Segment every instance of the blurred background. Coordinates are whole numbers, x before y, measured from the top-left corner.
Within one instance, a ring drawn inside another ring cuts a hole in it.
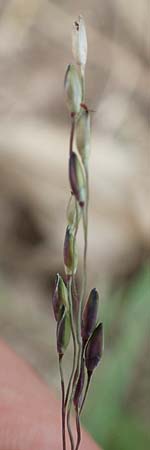
[[[88,290],[95,286],[100,290],[101,300],[99,313],[105,324],[105,351],[102,363],[94,377],[82,419],[84,425],[105,450],[148,450],[150,446],[149,418],[150,414],[150,326],[150,155],[149,151],[150,133],[150,0],[92,0],[78,0],[74,2],[59,0],[0,0],[0,334],[18,353],[31,363],[45,381],[54,386],[60,396],[55,337],[55,325],[51,305],[51,293],[56,272],[64,273],[62,252],[66,223],[65,215],[69,194],[68,171],[69,118],[64,99],[63,82],[66,65],[72,61],[71,42],[72,21],[81,13],[86,21],[89,49],[86,76],[86,101],[93,110],[92,151],[90,161],[90,204],[88,264]],[[71,347],[66,358],[66,373],[71,364]],[[83,248],[82,233],[79,238],[79,252],[81,257]]]

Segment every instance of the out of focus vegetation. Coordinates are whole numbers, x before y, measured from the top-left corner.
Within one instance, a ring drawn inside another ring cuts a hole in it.
[[[98,443],[102,445],[105,450],[145,450],[150,448],[150,438],[149,419],[150,409],[148,403],[148,398],[150,398],[149,367],[150,333],[150,266],[146,265],[135,278],[134,280],[114,294],[103,304],[101,314],[104,318],[105,328],[105,352],[101,366],[93,381],[82,421],[94,437]]]

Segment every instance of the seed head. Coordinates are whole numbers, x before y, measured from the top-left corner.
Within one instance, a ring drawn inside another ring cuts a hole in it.
[[[64,353],[69,344],[71,332],[70,319],[69,314],[64,305],[63,304],[61,311],[61,316],[59,322],[58,320],[57,329],[57,350],[59,354],[59,355],[63,356]]]
[[[64,260],[65,270],[67,275],[71,275],[74,273],[76,273],[77,267],[77,255],[76,242],[74,242],[74,234],[71,226],[69,225],[68,224],[66,231],[65,239],[64,244]]]
[[[60,317],[60,312],[63,304],[65,306],[67,310],[69,309],[68,302],[68,295],[66,286],[62,278],[58,273],[56,276],[55,285],[55,287],[52,299],[54,313],[56,321],[58,321]]]
[[[84,346],[93,332],[96,325],[97,313],[98,312],[99,296],[98,292],[95,288],[91,290],[91,291],[88,299],[83,312],[82,323],[81,332]]]
[[[87,110],[83,108],[82,107],[78,118],[76,124],[76,142],[77,148],[81,157],[83,162],[86,162],[84,161],[88,160],[90,152],[91,136],[91,123],[90,112]]]
[[[64,81],[64,85],[66,96],[66,100],[69,111],[74,114],[79,113],[80,109],[80,105],[82,100],[82,90],[81,79],[76,67],[72,64],[69,64],[67,68]]]
[[[72,48],[73,54],[76,64],[85,66],[87,58],[87,38],[85,24],[82,16],[80,15],[78,18],[78,20],[74,21],[73,25],[72,36]]]
[[[88,373],[92,373],[100,361],[102,356],[103,348],[103,325],[101,322],[95,329],[87,344],[87,346],[85,352],[85,362],[87,369]]]
[[[82,167],[78,157],[76,153],[72,152],[70,156],[69,163],[69,176],[71,188],[73,192],[73,193],[78,201],[80,206],[83,207],[86,199],[86,188],[85,175]]]

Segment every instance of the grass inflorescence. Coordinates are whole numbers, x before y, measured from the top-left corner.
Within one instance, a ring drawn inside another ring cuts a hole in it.
[[[66,437],[67,430],[69,435],[71,450],[78,450],[81,440],[80,415],[83,408],[91,378],[94,370],[101,359],[103,347],[103,326],[102,322],[97,324],[99,297],[98,291],[93,287],[86,301],[87,269],[88,219],[89,189],[89,181],[88,164],[91,146],[91,113],[85,102],[85,69],[87,58],[87,38],[85,26],[83,18],[79,16],[78,20],[74,22],[72,36],[72,47],[74,59],[74,64],[69,64],[66,71],[64,85],[66,100],[70,115],[71,128],[70,132],[69,151],[69,179],[71,192],[67,210],[67,226],[65,234],[63,258],[64,262],[65,275],[64,279],[57,273],[53,299],[53,305],[54,313],[57,324],[57,350],[58,354],[61,383],[62,397],[62,445],[63,450],[67,450]],[[80,223],[83,227],[84,244],[83,257],[83,264],[81,292],[79,293],[77,288],[76,277],[78,265],[77,236]],[[71,335],[73,342],[73,354],[72,367],[67,387],[65,383],[63,369],[63,360],[64,354],[69,344]],[[76,421],[76,437],[73,433],[71,419],[71,413],[74,408]]]

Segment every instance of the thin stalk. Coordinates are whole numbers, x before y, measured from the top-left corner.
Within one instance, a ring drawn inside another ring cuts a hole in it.
[[[74,310],[75,320],[76,322],[78,308],[79,302],[79,296],[76,282],[75,275],[73,278],[73,292],[74,306]]]
[[[75,449],[76,450],[78,450],[81,440],[81,433],[80,422],[78,409],[76,409],[76,421],[77,437],[77,443]]]
[[[87,278],[86,270],[87,250],[87,244],[88,218],[88,207],[89,197],[88,176],[88,170],[86,167],[86,173],[87,193],[86,200],[85,211],[83,211],[83,218],[84,240],[84,248],[83,269],[83,281],[82,286],[81,297],[79,303],[78,311],[77,330],[78,353],[77,362],[76,377],[74,381],[73,387],[68,407],[67,420],[67,424],[70,424],[70,418],[72,403],[80,373],[82,361],[83,353],[82,349],[81,328],[82,308],[86,290]],[[77,433],[78,435],[78,431],[77,429]]]
[[[78,352],[77,364],[76,375],[73,386],[72,391],[70,398],[68,407],[67,420],[67,424],[70,423],[70,418],[72,403],[75,392],[75,391],[80,373],[80,364],[82,352],[82,348],[81,331],[81,321],[82,307],[84,291],[84,287],[82,285],[82,289],[81,298],[79,302],[78,312],[77,331]],[[85,255],[85,250],[84,253]],[[83,284],[85,284],[84,282]]]
[[[69,304],[70,312],[72,317],[72,321],[73,327],[71,327],[71,332],[73,329],[72,335],[73,337],[74,353],[73,363],[72,370],[68,385],[66,394],[65,403],[65,408],[67,405],[71,386],[73,378],[75,372],[76,356],[76,341],[74,324],[73,311],[72,292],[72,286],[75,287],[74,268],[73,266],[73,270],[71,284],[71,288],[68,283],[68,293],[70,298],[69,300]],[[75,247],[76,237],[78,229],[78,211],[76,206],[76,221],[74,237],[73,246],[73,255],[75,252]],[[71,304],[71,308],[70,306]]]
[[[77,287],[76,282],[75,275],[76,274],[72,273],[72,284],[73,302],[73,311],[75,319],[76,319],[78,307],[79,299]],[[74,233],[73,250],[73,254],[75,251],[75,245],[76,237],[78,229],[78,224],[79,220],[78,215],[78,207],[77,202],[75,199],[75,229]],[[71,194],[68,204],[67,209],[67,216],[68,218],[68,213],[71,201],[72,201],[73,194]],[[71,225],[73,225],[74,227],[74,220],[73,222]]]
[[[70,379],[68,385],[65,402],[65,408],[67,405],[70,392],[71,385],[74,378],[76,365],[76,353],[77,355],[76,347],[76,341],[74,325],[73,312],[72,292],[71,290],[73,280],[75,283],[74,276],[74,266],[73,269],[71,284],[68,283],[68,292],[70,300],[69,303],[70,310],[70,314],[72,318],[72,325],[74,326],[71,326],[72,330],[72,334],[73,338],[74,348],[73,365],[71,374]],[[70,417],[71,407],[72,401],[70,401],[68,407],[67,420],[67,424],[69,436],[70,437],[71,449],[74,450],[74,444],[72,432],[70,422]],[[78,212],[77,203],[76,206],[76,221],[74,237],[73,246],[73,253],[75,256],[75,249],[76,237],[78,229]]]
[[[75,115],[76,114],[72,113],[71,118],[71,127],[70,138],[69,149],[69,153],[71,154],[73,150],[73,142],[74,138],[75,126]]]
[[[89,181],[88,168],[88,164],[85,160],[84,164],[86,180],[86,197],[85,214],[85,221],[83,225],[84,225],[85,244],[84,259],[84,271],[86,277],[87,267],[86,269],[87,257],[87,247],[88,229],[88,216],[89,198]],[[85,282],[85,286],[86,284],[87,279]]]
[[[83,279],[81,297],[79,304],[78,315],[78,327],[77,332],[78,350],[77,371],[76,381],[74,385],[74,389],[73,396],[75,391],[75,390],[80,374],[83,356],[84,350],[84,348],[82,344],[81,333],[81,324],[82,316],[83,302],[85,297],[87,281],[87,255],[88,235],[88,214],[89,194],[89,188],[88,171],[88,167],[89,166],[85,165],[86,181],[86,200],[85,209],[83,212],[83,219],[84,239],[84,247],[83,268]]]
[[[75,305],[75,312],[74,310],[75,316],[75,322],[76,320],[77,314],[79,303],[78,293],[77,288],[75,275],[73,269],[73,295],[75,302],[74,301]],[[75,231],[74,236],[73,249],[73,253],[75,256],[75,245],[77,233],[78,232],[79,220],[78,208],[77,199],[75,203],[76,212],[76,216]]]
[[[62,436],[63,450],[66,450],[66,438],[65,421],[65,386],[63,373],[62,364],[62,355],[59,355],[59,367],[61,382],[62,399]]]
[[[76,423],[77,437],[77,441],[76,445],[75,450],[78,450],[81,440],[81,436],[80,419],[80,412],[79,407],[76,407]],[[79,377],[80,377],[82,369],[82,363],[84,366],[84,356],[83,358],[84,352],[84,347],[82,344],[81,364],[80,373]]]
[[[84,395],[81,406],[79,412],[79,417],[81,413],[86,399],[90,383],[91,378],[91,374],[88,374],[87,382]]]
[[[73,315],[72,295],[72,277],[67,281],[68,295],[69,304],[70,318],[71,328],[73,343],[73,364],[70,378],[67,390],[67,392],[65,400],[65,408],[66,408],[68,400],[70,389],[73,379],[75,371],[76,363],[76,352],[77,354],[76,347],[76,340]],[[70,440],[71,446],[71,450],[74,450],[74,441],[70,424],[70,414],[69,416],[67,412],[67,426]],[[69,410],[69,405],[68,407],[68,412]]]
[[[65,401],[65,409],[66,409],[69,397],[71,387],[75,372],[76,364],[76,357],[77,353],[76,342],[76,336],[74,324],[73,310],[72,293],[72,285],[74,270],[74,266],[73,268],[72,275],[68,281],[67,282],[68,294],[69,304],[70,316],[71,328],[73,343],[73,362],[71,374],[68,385]],[[71,114],[71,128],[70,137],[69,152],[71,156],[71,154],[73,150],[73,144],[75,128],[75,114]],[[67,416],[67,427],[70,440],[71,448],[71,450],[74,450],[74,441],[70,423],[70,412],[69,408],[71,409],[70,403],[69,401]],[[76,226],[73,245],[73,253],[74,255],[75,246],[75,242],[77,231],[77,217],[76,220]]]
[[[83,211],[83,220],[84,240],[84,248],[83,267],[83,281],[82,285],[81,298],[79,303],[78,316],[78,342],[80,354],[78,358],[78,363],[82,353],[82,349],[81,330],[81,326],[82,312],[84,297],[85,299],[87,280],[87,257],[88,237],[88,215],[89,195],[89,186],[88,173],[88,169],[87,165],[85,165],[86,183],[86,201],[85,208]]]
[[[89,195],[89,184],[88,173],[88,169],[87,165],[85,165],[86,183],[86,199],[85,208],[83,211],[83,220],[84,240],[84,247],[83,266],[83,281],[82,285],[81,298],[79,303],[78,314],[78,336],[77,334],[78,339],[78,343],[80,350],[80,354],[82,354],[82,349],[81,330],[81,323],[82,313],[83,303],[86,291],[87,279],[87,256],[88,236],[88,215]]]
[[[81,329],[81,321],[82,307],[82,303],[83,303],[86,291],[87,279],[87,257],[88,237],[88,216],[89,196],[89,185],[88,166],[86,162],[84,164],[86,180],[86,199],[85,208],[83,211],[83,220],[84,240],[84,248],[83,267],[83,280],[82,289],[80,306],[79,310],[78,321],[78,326],[80,326],[80,331]]]

